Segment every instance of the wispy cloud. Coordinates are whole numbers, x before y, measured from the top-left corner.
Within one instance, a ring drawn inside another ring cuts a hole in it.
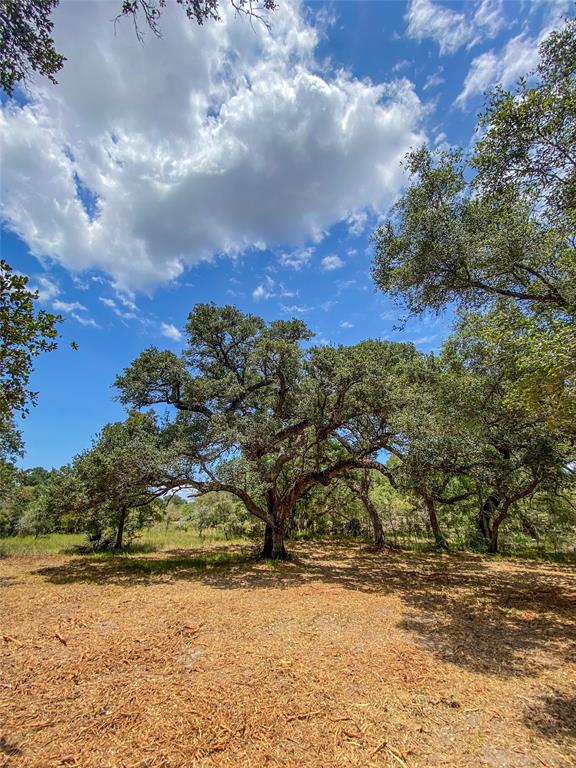
[[[288,298],[298,296],[298,291],[291,291],[285,288],[282,283],[277,283],[274,279],[267,275],[261,283],[256,286],[252,293],[252,297],[255,301],[266,300],[273,298]]]
[[[464,45],[472,46],[486,37],[494,37],[501,28],[504,22],[501,0],[483,0],[479,2],[466,4],[464,13],[430,0],[412,0],[406,16],[408,23],[407,36],[421,40],[428,37],[438,43],[442,55],[452,54]]]

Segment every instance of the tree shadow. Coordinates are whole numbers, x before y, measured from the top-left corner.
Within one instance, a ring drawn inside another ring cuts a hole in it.
[[[151,582],[159,577],[171,577],[171,579],[191,579],[199,577],[202,573],[216,569],[257,560],[257,552],[252,548],[237,545],[216,547],[199,551],[194,549],[195,554],[191,554],[189,550],[174,549],[161,552],[158,557],[134,557],[131,552],[117,553],[98,553],[75,558],[62,565],[43,567],[34,572],[54,584],[65,584],[83,582],[105,585],[116,584],[128,586],[136,583]]]
[[[291,560],[280,563],[264,562],[258,559],[256,549],[243,546],[220,546],[199,551],[173,550],[154,557],[75,558],[62,565],[41,568],[35,572],[55,584],[78,582],[129,585],[152,582],[160,577],[171,581],[183,579],[194,580],[217,589],[285,589],[322,582],[359,593],[400,595],[406,608],[399,626],[414,635],[418,642],[439,659],[481,674],[524,677],[533,676],[546,668],[557,668],[573,659],[576,646],[576,573],[572,567],[531,563],[506,562],[470,554],[428,554],[390,551],[375,553],[364,547],[330,542],[299,543]]]
[[[532,707],[526,712],[524,720],[527,726],[538,731],[543,737],[557,744],[565,744],[573,748],[576,747],[576,695],[555,691],[541,697],[538,705]]]
[[[2,754],[10,756],[16,756],[22,754],[21,749],[16,745],[10,742],[3,737],[0,736],[0,755]]]

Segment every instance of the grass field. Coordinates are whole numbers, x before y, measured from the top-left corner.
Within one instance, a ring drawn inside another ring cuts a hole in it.
[[[193,766],[379,767],[567,768],[576,764],[576,573],[573,566],[487,559],[468,555],[437,556],[418,553],[374,553],[350,544],[309,543],[296,545],[294,561],[274,565],[255,561],[252,545],[218,545],[103,557],[44,554],[8,557],[0,561],[2,658],[0,662],[0,767],[5,768],[189,768]]]
[[[142,530],[131,546],[126,547],[126,553],[161,551],[165,549],[179,548],[184,549],[195,548],[226,541],[219,531],[209,531],[201,537],[195,532],[191,530],[180,530],[174,527],[166,529],[164,525]],[[87,540],[85,534],[50,534],[45,536],[19,536],[0,538],[0,557],[21,556],[33,556],[43,554],[73,554],[78,553],[79,549],[85,546]],[[230,544],[241,543],[239,539],[226,540]]]

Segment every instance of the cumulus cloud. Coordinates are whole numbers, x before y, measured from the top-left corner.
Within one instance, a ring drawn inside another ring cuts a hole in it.
[[[464,12],[460,12],[431,0],[412,0],[406,16],[408,23],[407,33],[411,37],[419,40],[430,38],[439,44],[440,54],[451,54],[464,45],[472,46],[485,37],[494,37],[504,24],[501,0],[485,0],[468,4]]]
[[[402,183],[401,159],[409,148],[422,142],[423,108],[410,82],[402,78],[378,85],[343,72],[326,73],[314,58],[319,35],[294,0],[282,4],[274,15],[272,33],[225,10],[223,22],[200,27],[186,23],[178,6],[169,3],[163,18],[163,39],[149,35],[141,46],[130,23],[111,24],[118,7],[116,2],[61,3],[54,15],[56,45],[68,57],[57,87],[38,79],[25,106],[4,105],[0,117],[3,145],[2,203],[4,219],[37,256],[54,260],[72,271],[98,268],[112,277],[115,287],[126,291],[147,290],[178,277],[186,267],[219,254],[236,254],[248,249],[315,241],[335,223],[366,209],[386,210]]]
[[[181,341],[182,335],[180,331],[173,324],[169,323],[161,322],[160,327],[160,331],[162,335],[171,340],[177,342]]]
[[[339,268],[343,266],[344,264],[343,260],[339,256],[335,255],[328,255],[323,258],[321,262],[322,268],[327,271],[331,271]]]

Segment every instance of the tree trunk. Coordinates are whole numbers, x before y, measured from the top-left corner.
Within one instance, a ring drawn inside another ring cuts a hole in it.
[[[285,533],[285,528],[284,524],[277,524],[273,526],[272,535],[272,551],[271,558],[275,560],[287,560],[287,554],[284,541]]]
[[[381,518],[375,505],[372,501],[369,494],[371,483],[371,478],[369,472],[365,471],[358,482],[350,480],[349,484],[353,491],[358,495],[362,502],[370,519],[373,531],[375,549],[380,550],[384,548],[386,544]]]
[[[496,494],[490,494],[483,503],[481,507],[477,522],[477,528],[480,536],[490,549],[491,545],[492,531],[492,519],[500,503],[500,500]]]
[[[509,511],[511,504],[511,500],[506,500],[503,504],[500,512],[497,517],[493,520],[490,533],[490,537],[488,549],[489,553],[498,553],[498,543],[499,529],[501,524],[509,515]]]
[[[121,549],[123,545],[123,537],[125,525],[127,514],[127,507],[122,507],[120,511],[120,515],[116,537],[115,546],[116,549]]]
[[[441,530],[437,516],[433,499],[426,495],[425,494],[424,500],[428,513],[431,526],[435,541],[436,548],[440,550],[448,550],[448,544]]]
[[[382,522],[377,509],[369,497],[365,495],[362,500],[370,518],[371,524],[373,529],[374,541],[375,550],[380,550],[384,548],[386,544]]]
[[[265,527],[264,542],[263,547],[260,554],[261,558],[268,559],[272,557],[273,543],[273,527],[271,523],[267,522]]]
[[[495,521],[492,528],[490,535],[490,539],[488,549],[489,552],[494,554],[498,552],[498,542],[499,526],[499,522]]]
[[[277,560],[284,560],[288,557],[285,545],[285,530],[286,526],[282,517],[278,517],[272,522],[267,522],[265,530],[264,544],[260,554],[261,558]]]

